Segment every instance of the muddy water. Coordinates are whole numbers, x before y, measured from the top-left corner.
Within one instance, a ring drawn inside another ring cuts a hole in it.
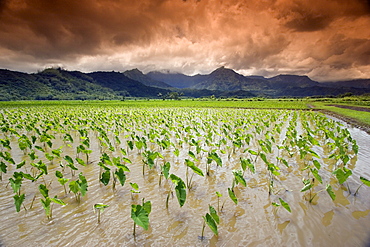
[[[112,184],[105,186],[99,182],[99,168],[98,163],[100,155],[93,152],[89,158],[90,164],[79,169],[86,177],[89,185],[87,195],[78,203],[72,193],[65,194],[64,190],[54,178],[54,171],[59,168],[60,159],[55,159],[49,166],[49,174],[41,181],[34,182],[26,181],[22,184],[22,193],[26,193],[25,208],[16,214],[12,196],[15,195],[8,184],[9,175],[4,174],[0,186],[0,245],[7,246],[365,246],[370,240],[370,187],[363,186],[356,197],[352,195],[359,185],[359,176],[370,178],[370,136],[364,132],[347,126],[359,146],[359,154],[350,160],[350,164],[353,168],[353,174],[348,181],[348,185],[352,192],[350,195],[346,186],[335,185],[333,179],[323,175],[323,179],[331,182],[337,199],[333,202],[325,191],[318,194],[312,204],[307,201],[307,194],[300,192],[302,185],[302,173],[299,168],[304,166],[298,157],[283,156],[290,164],[289,168],[281,167],[279,179],[275,181],[274,194],[269,195],[268,188],[269,181],[263,161],[257,159],[255,175],[248,171],[244,174],[248,186],[237,185],[234,189],[239,201],[236,206],[227,195],[227,188],[232,186],[232,169],[240,169],[239,158],[246,154],[240,151],[230,155],[226,154],[220,155],[224,163],[221,168],[212,163],[210,176],[202,177],[194,174],[192,188],[188,193],[185,205],[180,208],[175,195],[170,198],[168,210],[165,206],[166,195],[173,187],[171,182],[163,180],[159,186],[158,169],[148,170],[142,175],[142,157],[136,149],[129,151],[127,157],[132,161],[125,186],[117,185],[116,191],[112,189]],[[133,222],[130,217],[131,204],[140,203],[143,198],[152,202],[152,211],[150,215],[150,229],[146,231],[139,227],[136,230],[136,239],[132,236]],[[203,222],[202,218],[208,211],[208,204],[218,208],[218,200],[215,191],[222,193],[219,203],[223,207],[220,214],[219,235],[215,236],[206,225],[204,241],[200,239]],[[52,221],[47,219],[40,202],[40,196],[36,188],[43,182],[50,184],[50,196],[56,195],[68,204],[65,206],[54,204]],[[183,151],[178,158],[172,155],[173,149],[163,152],[165,160],[171,162],[171,172],[185,179],[184,159],[188,158],[186,151],[195,149],[183,143]],[[99,202],[110,205],[102,214],[101,224],[97,224],[97,216],[93,209],[93,205]],[[279,197],[290,203],[291,213],[282,208],[274,208],[271,202],[279,202]],[[137,182],[142,193],[131,195],[129,182]],[[17,163],[28,158],[20,151],[13,154]],[[205,171],[206,157],[204,153],[196,164]],[[100,150],[96,137],[91,137],[91,149]],[[63,155],[72,155],[76,147],[66,148]],[[64,169],[65,177],[74,179],[69,169]],[[325,148],[316,148],[319,154],[325,154]],[[29,210],[33,196],[37,194],[33,207]],[[55,147],[63,146],[63,141],[59,140]]]

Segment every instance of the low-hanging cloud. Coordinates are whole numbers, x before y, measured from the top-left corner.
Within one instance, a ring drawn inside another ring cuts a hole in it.
[[[244,1],[240,0],[221,1],[213,0],[144,0],[140,1],[122,0],[53,0],[0,0],[0,67],[29,71],[58,63],[69,69],[78,69],[86,71],[99,70],[122,70],[137,67],[145,72],[156,69],[174,69],[188,74],[207,73],[219,66],[224,65],[237,70],[254,72],[266,75],[273,75],[277,73],[304,73],[321,80],[332,79],[343,75],[342,70],[349,70],[347,74],[355,77],[362,76],[370,77],[367,73],[369,66],[370,9],[368,0],[318,0],[314,1],[286,0],[263,1],[259,0]]]

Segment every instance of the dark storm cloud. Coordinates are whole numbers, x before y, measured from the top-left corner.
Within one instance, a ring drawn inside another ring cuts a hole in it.
[[[259,72],[266,74],[269,70],[275,73],[290,71],[300,73],[305,72],[311,75],[330,76],[335,77],[336,70],[349,69],[352,76],[363,76],[369,72],[369,37],[370,15],[369,0],[275,0],[271,1],[255,0],[231,0],[227,1],[215,0],[143,0],[139,1],[125,0],[23,0],[0,0],[0,67],[16,69],[44,67],[50,64],[63,64],[71,69],[82,69],[86,71],[101,69],[123,70],[127,68],[137,67],[144,70],[169,68],[188,73],[209,72],[221,65],[240,70],[246,73]],[[323,68],[330,70],[326,74]]]

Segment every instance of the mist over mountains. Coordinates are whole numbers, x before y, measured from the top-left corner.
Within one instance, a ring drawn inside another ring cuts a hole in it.
[[[317,82],[306,76],[290,75],[280,75],[269,78],[258,76],[245,76],[237,73],[231,69],[221,67],[208,74],[191,76],[169,71],[153,71],[146,74],[137,69],[129,70],[123,72],[99,72],[85,73],[77,71],[69,71],[58,68],[51,68],[32,74],[0,69],[0,100],[65,100],[76,99],[80,100],[99,99],[122,99],[129,97],[165,98],[175,92],[183,97],[208,97],[213,95],[217,97],[294,97],[321,96],[335,96],[347,93],[358,94],[370,93],[370,79],[363,79],[347,81]]]

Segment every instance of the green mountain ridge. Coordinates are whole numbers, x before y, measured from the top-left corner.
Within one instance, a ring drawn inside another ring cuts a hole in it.
[[[3,69],[0,69],[0,100],[85,100],[122,99],[126,97],[171,98],[171,94],[176,93],[185,97],[254,97],[258,96],[269,97],[297,97],[335,95],[349,93],[358,94],[370,93],[370,79],[321,83],[311,80],[308,76],[288,75],[279,75],[268,79],[261,76],[244,76],[224,67],[220,67],[208,75],[199,75],[189,76],[179,73],[163,72],[151,72],[144,75],[140,70],[136,69],[123,72],[97,72],[85,73],[78,71],[69,71],[59,68],[49,68],[37,73],[31,74]],[[161,78],[165,81],[160,81],[155,78]]]

